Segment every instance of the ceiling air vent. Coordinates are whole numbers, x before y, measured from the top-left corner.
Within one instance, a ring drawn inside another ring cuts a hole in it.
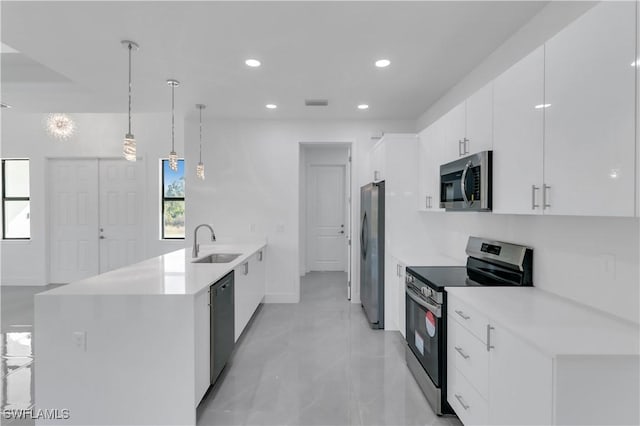
[[[306,99],[305,102],[305,106],[320,106],[324,107],[328,106],[328,100],[324,99]]]

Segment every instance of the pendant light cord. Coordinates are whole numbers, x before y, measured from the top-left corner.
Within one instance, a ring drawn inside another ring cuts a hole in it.
[[[199,155],[199,162],[202,163],[202,107],[199,108],[200,118],[200,129],[199,127],[200,132],[200,136]]]
[[[128,121],[129,119],[128,125],[129,127],[128,134],[131,135],[131,126],[132,96],[132,73],[131,69],[132,53],[132,44],[130,43],[128,44],[129,56],[129,73],[128,78],[129,76],[128,95],[128,106],[129,104],[128,113]]]
[[[174,127],[174,98],[175,84],[171,84],[172,90],[172,152],[174,152],[175,151],[174,146],[174,132],[175,134]]]

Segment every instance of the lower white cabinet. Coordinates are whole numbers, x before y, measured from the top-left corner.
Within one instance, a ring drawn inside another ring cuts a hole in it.
[[[250,257],[234,269],[234,287],[235,291],[234,296],[235,300],[234,313],[235,329],[234,333],[235,341],[237,341],[257,308],[264,298],[265,292],[265,274],[266,250],[262,249]]]
[[[513,312],[501,311],[495,306],[483,305],[484,309],[476,309],[470,299],[465,302],[448,292],[447,331],[447,400],[464,425],[544,425],[567,424],[593,425],[612,424],[639,424],[638,401],[640,382],[636,379],[640,374],[640,358],[637,354],[609,353],[604,341],[602,351],[596,354],[582,344],[561,345],[563,352],[544,352],[534,345],[532,338],[513,333],[492,317],[505,318],[522,317]],[[523,333],[534,330],[535,342],[540,342],[540,327],[549,327],[549,335],[557,327],[567,326],[538,318],[532,313],[530,323]],[[589,340],[584,336],[576,336],[583,340]]]
[[[399,330],[404,337],[405,334],[405,271],[406,265],[391,253],[385,254],[385,330]]]
[[[195,296],[194,317],[195,341],[195,401],[200,401],[209,387],[210,383],[210,298],[209,288],[203,290]]]

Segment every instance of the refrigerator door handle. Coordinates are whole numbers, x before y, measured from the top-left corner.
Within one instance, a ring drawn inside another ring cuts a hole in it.
[[[366,258],[368,241],[367,242],[368,236],[366,232],[367,226],[367,216],[366,211],[363,216],[362,226],[361,231],[361,250],[363,259]]]

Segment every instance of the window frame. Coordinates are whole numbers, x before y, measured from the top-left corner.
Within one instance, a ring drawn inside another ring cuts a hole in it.
[[[6,194],[6,161],[27,161],[30,173],[30,160],[27,158],[10,158],[10,159],[1,159],[1,177],[0,175],[2,190],[1,188],[2,202],[2,212],[0,220],[2,221],[1,229],[2,231],[2,241],[30,241],[32,236],[26,237],[6,237],[6,201],[28,201],[30,206],[30,193],[28,197],[7,197]],[[29,214],[29,230],[31,230],[31,217]],[[29,187],[31,178],[29,174]]]
[[[160,222],[161,232],[161,240],[177,241],[181,240],[185,240],[186,236],[186,225],[185,228],[185,237],[165,237],[165,225],[164,221],[165,209],[165,201],[180,201],[185,202],[185,197],[165,197],[165,162],[169,162],[169,159],[162,158],[160,163],[161,171],[161,192],[160,196],[161,210]],[[178,162],[182,161],[184,165],[184,159],[179,157]]]

